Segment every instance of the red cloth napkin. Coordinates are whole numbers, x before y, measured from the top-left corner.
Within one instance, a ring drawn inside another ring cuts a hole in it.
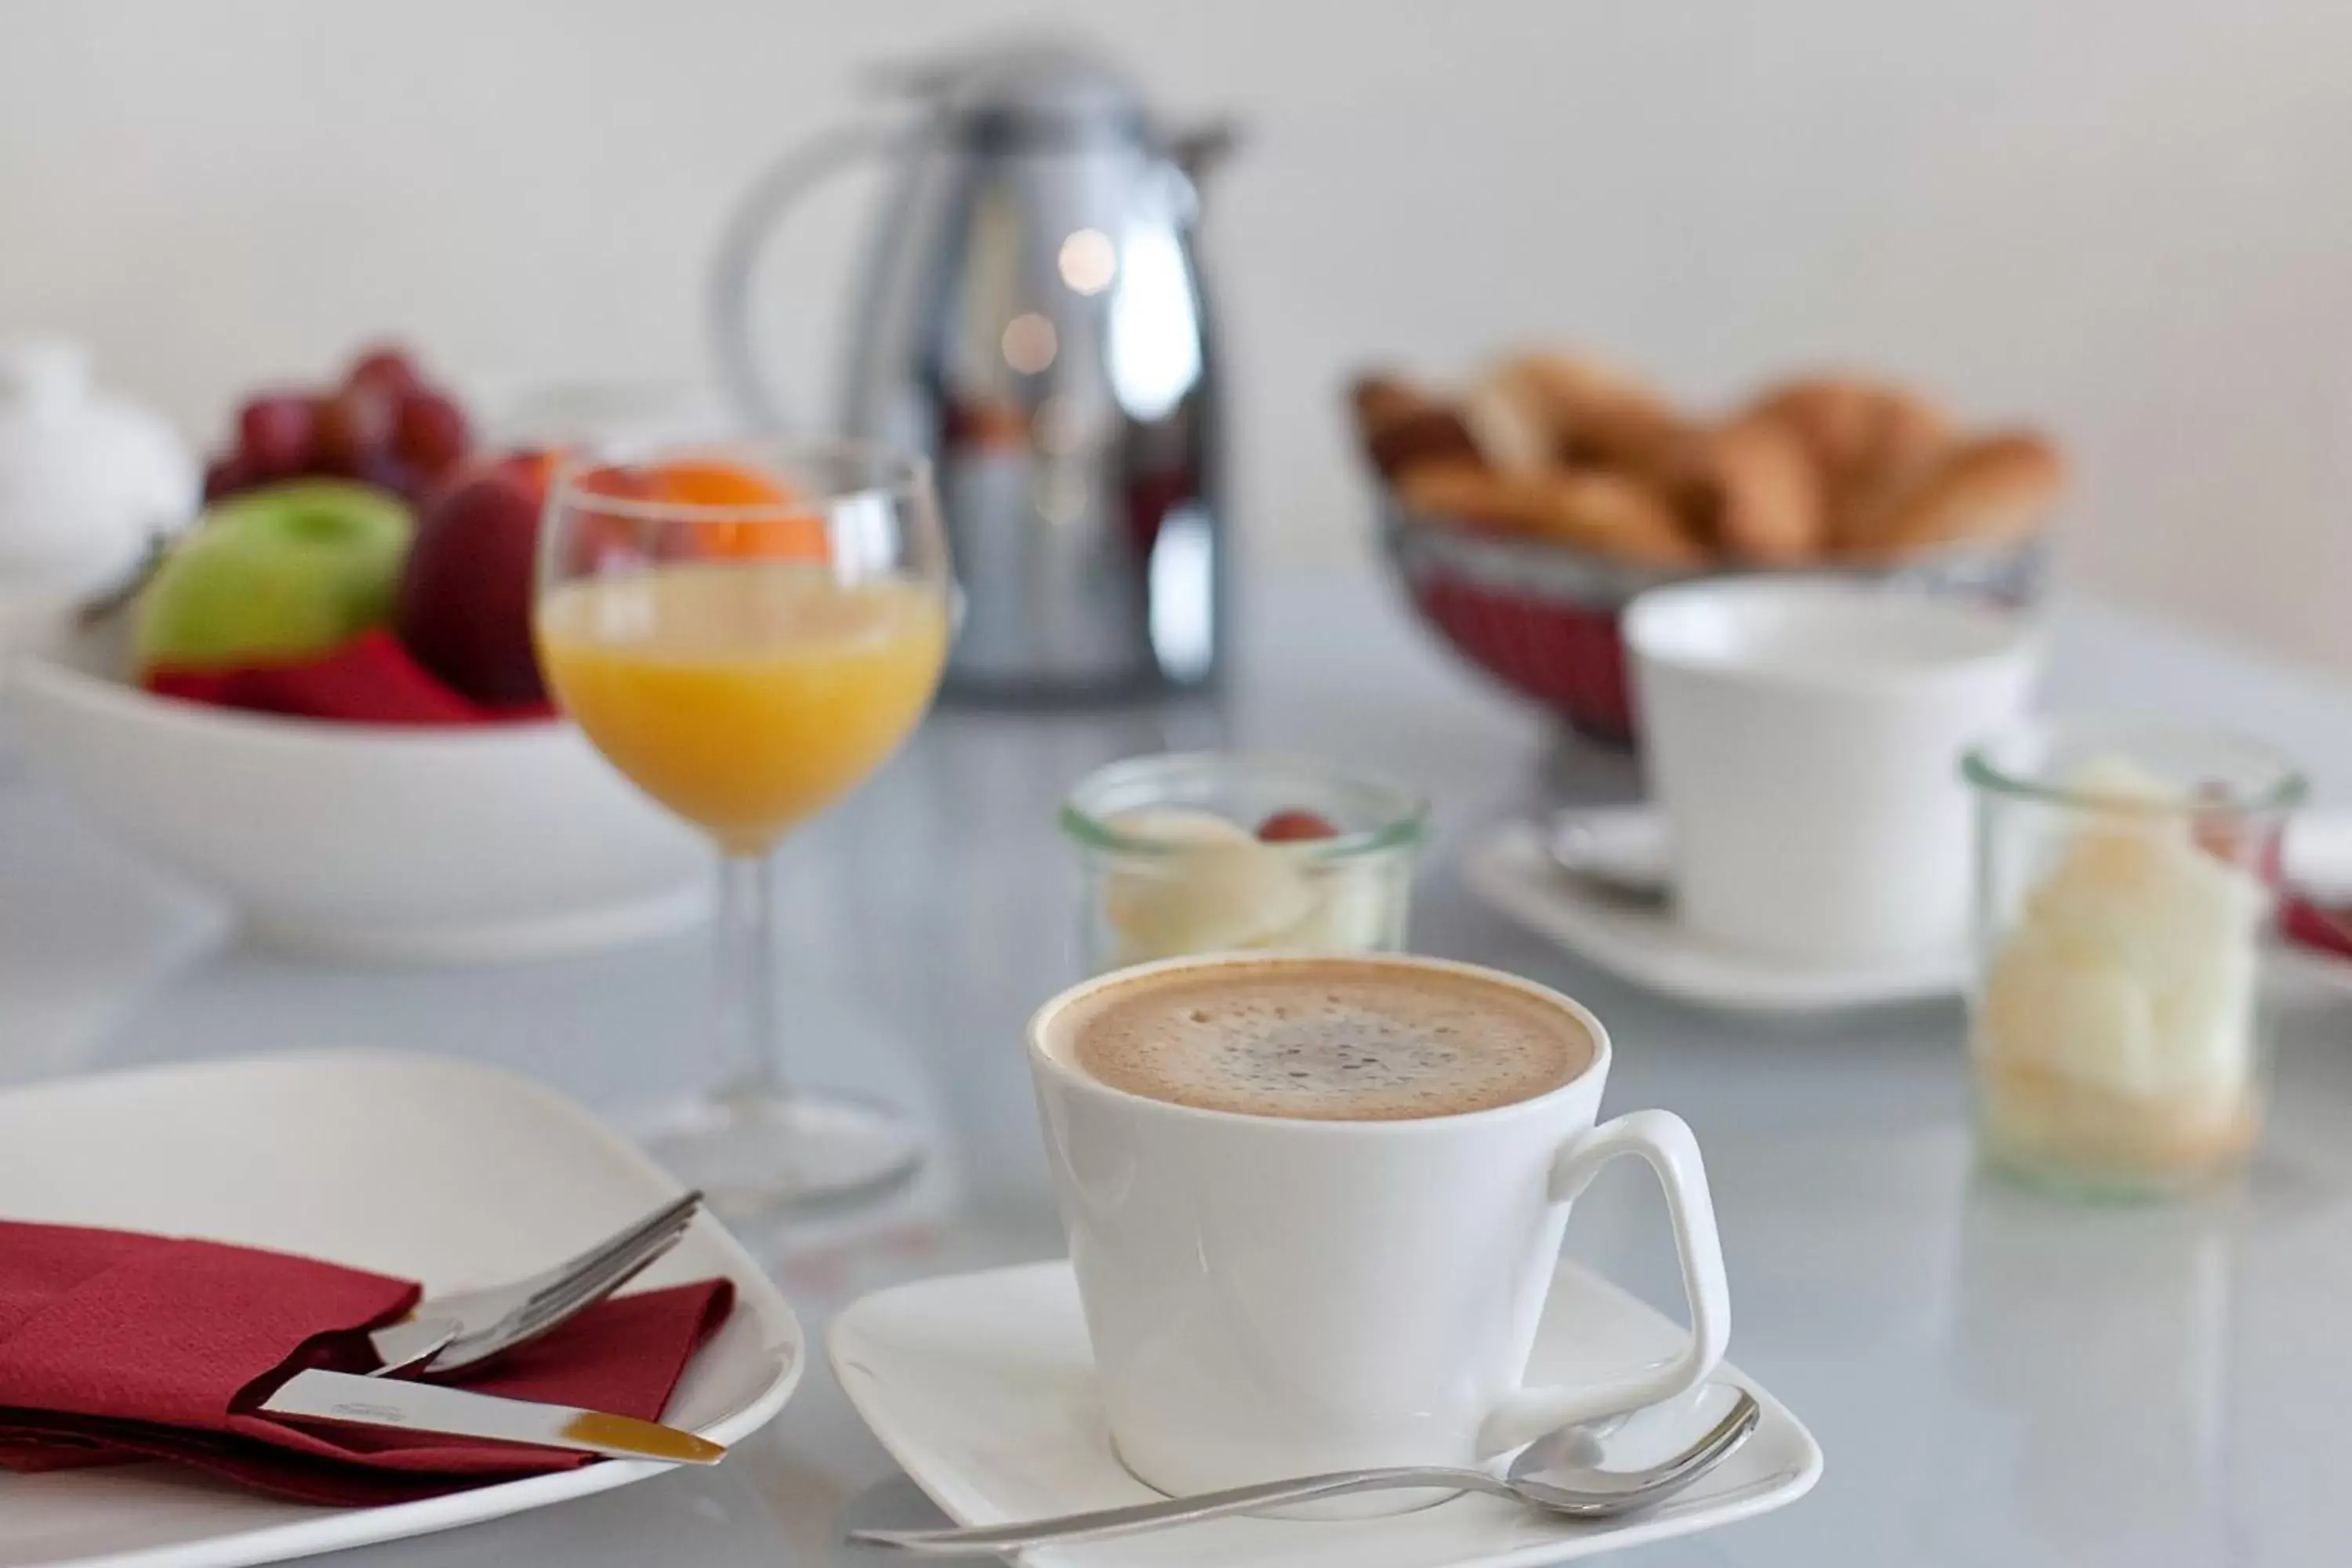
[[[150,692],[200,703],[289,716],[360,723],[420,726],[467,725],[551,717],[554,710],[545,702],[500,708],[478,704],[450,688],[424,668],[389,631],[377,627],[313,660],[293,664],[257,665],[227,669],[160,669],[149,672],[143,683]]]
[[[366,1371],[370,1361],[360,1333],[402,1316],[420,1295],[416,1284],[304,1258],[222,1244],[122,1232],[0,1222],[0,1467],[34,1469],[144,1456],[191,1464],[279,1494],[328,1504],[394,1502],[590,1462],[590,1456],[461,1438],[294,1425],[253,1411],[285,1375],[308,1365]],[[609,1300],[466,1382],[475,1391],[657,1419],[690,1356],[731,1309],[732,1285],[719,1279]]]
[[[2303,894],[2289,892],[2283,900],[2281,921],[2284,933],[2296,944],[2337,957],[2352,959],[2352,910],[2327,908]]]

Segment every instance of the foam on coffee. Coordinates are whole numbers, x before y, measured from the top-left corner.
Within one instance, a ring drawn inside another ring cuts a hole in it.
[[[1091,1079],[1129,1093],[1193,1108],[1275,1118],[1332,1121],[1395,1121],[1464,1114],[1529,1100],[1571,1081],[1592,1062],[1595,1042],[1576,1017],[1541,998],[1478,975],[1331,959],[1187,969],[1112,984],[1072,1005],[1055,1023],[1046,1047]]]

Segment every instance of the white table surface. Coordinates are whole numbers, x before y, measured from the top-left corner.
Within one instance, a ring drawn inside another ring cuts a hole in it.
[[[1319,752],[1419,779],[1438,803],[1439,836],[1415,905],[1416,946],[1515,969],[1577,994],[1607,1019],[1621,1047],[1609,1105],[1678,1110],[1706,1146],[1735,1291],[1734,1356],[1811,1424],[1829,1455],[1819,1490],[1785,1513],[1620,1559],[1646,1565],[2292,1564],[2352,1563],[2352,1002],[2298,989],[2284,1010],[2276,1110],[2256,1173],[2239,1199],[2196,1209],[2073,1210],[1987,1184],[1971,1173],[1957,1005],[1821,1025],[1750,1027],[1650,1000],[1521,932],[1465,895],[1448,864],[1465,830],[1543,798],[1541,728],[1433,647],[1370,577],[1263,584],[1244,600],[1240,676],[1223,709],[1071,718],[943,713],[880,779],[784,852],[786,1012],[804,1075],[912,1103],[940,1130],[944,1151],[920,1189],[884,1216],[831,1232],[765,1238],[778,1277],[815,1332],[840,1304],[880,1283],[1059,1252],[1017,1033],[1032,1005],[1071,975],[1072,875],[1050,820],[1061,787],[1098,761],[1172,745],[1226,743]],[[0,1082],[211,1056],[352,1044],[469,1055],[539,1076],[621,1119],[696,1077],[709,969],[700,932],[579,960],[478,969],[338,969],[247,948],[222,912],[93,836],[61,800],[0,757]],[[779,1566],[877,1560],[835,1545],[843,1520],[929,1518],[819,1366],[778,1424],[716,1470],[675,1476],[485,1527],[345,1555],[351,1568],[435,1568],[483,1562]],[[2051,706],[2156,710],[2231,722],[2290,745],[2312,765],[2323,798],[2352,793],[2352,689],[2089,605],[2068,603],[2055,618]],[[1614,1167],[1578,1207],[1570,1250],[1671,1310],[1679,1301],[1659,1200],[1640,1173]],[[1554,797],[1625,795],[1635,782],[1625,763],[1587,752],[1552,771]]]

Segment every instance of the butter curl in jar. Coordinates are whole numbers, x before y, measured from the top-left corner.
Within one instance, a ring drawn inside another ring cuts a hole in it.
[[[2272,747],[2226,732],[2155,724],[2051,721],[2024,726],[1971,750],[1962,766],[1978,801],[1978,978],[1969,1024],[1980,1152],[1991,1166],[2041,1186],[2084,1196],[2148,1197],[2199,1190],[2236,1172],[2250,1155],[2261,1131],[2270,1048],[2259,984],[2260,952],[2273,916],[2280,841],[2287,816],[2307,793],[2304,776]]]
[[[1415,862],[1428,832],[1428,807],[1419,794],[1368,773],[1307,758],[1206,751],[1132,758],[1098,769],[1075,784],[1059,813],[1059,825],[1076,855],[1081,881],[1078,958],[1090,973],[1186,954],[1235,951],[1375,952],[1402,949]]]

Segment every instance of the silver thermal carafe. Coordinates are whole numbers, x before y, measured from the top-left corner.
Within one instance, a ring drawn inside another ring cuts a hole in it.
[[[1214,680],[1224,655],[1229,545],[1222,480],[1216,353],[1193,237],[1199,172],[1229,141],[1223,130],[1167,135],[1129,80],[1097,56],[1069,46],[1024,45],[961,55],[889,74],[912,112],[893,123],[841,132],[789,155],[753,189],[733,223],[718,268],[715,321],[730,392],[753,419],[779,421],[751,331],[751,279],[765,235],[811,183],[863,153],[879,154],[892,166],[891,189],[875,222],[854,309],[842,423],[848,431],[920,449],[931,456],[966,606],[945,681],[949,697],[982,701],[1093,700],[1200,688]]]

